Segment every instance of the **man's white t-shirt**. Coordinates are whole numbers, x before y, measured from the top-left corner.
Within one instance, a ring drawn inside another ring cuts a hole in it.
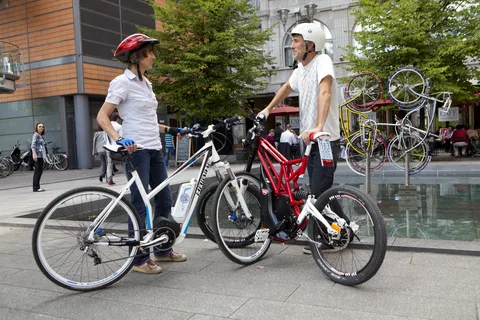
[[[152,89],[151,83],[145,78],[145,82],[141,82],[134,73],[127,69],[124,73],[111,81],[105,101],[117,105],[117,109],[122,120],[122,127],[123,137],[132,139],[136,142],[151,150],[161,150],[161,144],[157,115],[157,110],[158,102]]]
[[[322,130],[331,134],[331,142],[340,139],[338,98],[337,93],[337,85],[335,76],[333,63],[330,57],[325,54],[317,55],[305,68],[300,62],[289,80],[290,85],[292,89],[299,92],[300,118],[300,132],[312,129],[316,126],[318,113],[318,103],[319,85],[322,79],[328,75],[332,76],[331,101],[328,115]]]

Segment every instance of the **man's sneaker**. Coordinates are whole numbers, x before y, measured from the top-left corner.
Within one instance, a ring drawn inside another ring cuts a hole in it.
[[[183,262],[187,260],[187,256],[184,254],[178,253],[172,250],[170,254],[166,256],[154,256],[153,260],[157,262]]]
[[[149,274],[157,274],[162,272],[162,268],[150,259],[148,261],[143,264],[139,266],[133,266],[132,270],[138,272]]]
[[[305,246],[303,249],[303,253],[306,254],[310,255],[311,254],[311,250],[310,246]]]
[[[107,182],[107,185],[111,186],[116,184],[117,183],[113,182],[113,180],[111,180]]]

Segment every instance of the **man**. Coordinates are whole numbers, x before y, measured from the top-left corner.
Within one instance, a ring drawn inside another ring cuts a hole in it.
[[[293,152],[292,147],[297,143],[297,136],[292,132],[291,125],[287,123],[286,130],[281,134],[280,138],[280,142],[278,148],[279,151],[288,159],[290,159]],[[287,149],[288,150],[283,150],[283,149]]]
[[[295,60],[299,62],[290,79],[282,86],[268,106],[262,112],[267,118],[270,111],[294,90],[299,91],[300,117],[300,138],[306,144],[310,143],[309,138],[310,134],[324,131],[331,134],[331,144],[334,161],[334,167],[322,167],[318,147],[313,146],[308,165],[309,180],[312,194],[318,197],[333,185],[334,173],[336,169],[340,147],[339,116],[336,85],[333,63],[328,55],[316,53],[323,49],[325,42],[325,34],[319,26],[311,23],[303,23],[296,26],[291,32],[293,55]],[[305,247],[303,252],[310,253],[310,248]]]

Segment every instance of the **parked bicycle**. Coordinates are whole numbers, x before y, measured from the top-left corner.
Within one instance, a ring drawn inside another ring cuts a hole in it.
[[[431,87],[430,79],[427,79],[421,70],[411,66],[407,66],[395,70],[389,77],[387,84],[387,92],[390,99],[396,104],[408,111],[405,116],[401,119],[396,118],[395,128],[396,136],[388,145],[388,159],[398,169],[405,170],[405,158],[408,153],[409,159],[409,175],[413,175],[422,171],[431,160],[431,151],[428,142],[428,138],[440,138],[431,131],[436,113],[436,108],[437,104],[441,104],[440,113],[449,111],[452,100],[449,92],[444,92],[430,93]],[[425,117],[427,125],[425,130],[414,127],[409,119],[411,115],[420,110],[425,109]],[[379,124],[377,125],[390,125],[392,124]]]
[[[13,172],[14,168],[14,166],[11,160],[7,157],[0,157],[0,178],[4,178],[8,176]],[[0,149],[0,156],[2,152]]]
[[[44,169],[50,169],[54,168],[58,170],[63,171],[67,169],[69,165],[69,161],[68,156],[64,153],[58,151],[62,148],[56,147],[52,147],[53,153],[49,153],[47,145],[45,145],[45,152],[46,154],[44,158]],[[48,144],[52,144],[52,141],[49,141]]]
[[[193,135],[206,137],[206,141],[204,146],[184,163],[163,182],[149,193],[144,189],[139,176],[131,161],[131,156],[120,146],[106,146],[107,150],[121,153],[132,176],[119,193],[107,188],[97,187],[86,187],[70,190],[54,199],[42,212],[34,228],[32,245],[36,263],[45,276],[57,285],[68,289],[86,291],[104,288],[120,280],[131,268],[135,256],[144,254],[146,248],[155,247],[165,250],[181,242],[186,236],[193,212],[202,190],[209,169],[212,165],[217,176],[223,178],[225,170],[229,176],[234,176],[229,164],[222,162],[210,137],[212,133],[224,126],[238,122],[240,118],[236,117],[209,126],[204,132],[196,125],[188,131]],[[201,165],[190,197],[186,197],[183,223],[179,223],[163,218],[154,219],[150,200],[164,188],[168,186],[176,176],[201,159]],[[259,204],[258,193],[258,178],[248,173],[238,173],[242,179],[236,190],[242,197],[244,207],[251,207]],[[128,190],[135,182],[146,206],[146,229],[140,229],[140,219],[133,205],[124,197]]]
[[[215,200],[215,237],[221,251],[233,262],[245,265],[255,263],[265,255],[273,240],[285,241],[291,239],[309,241],[313,257],[320,268],[332,281],[347,285],[356,285],[366,281],[376,274],[384,260],[387,239],[385,223],[379,209],[373,200],[357,188],[346,186],[333,187],[326,191],[317,199],[301,188],[297,180],[305,174],[311,147],[318,147],[323,160],[326,164],[333,159],[330,144],[326,142],[328,134],[318,133],[311,137],[311,142],[307,147],[304,155],[301,159],[288,160],[260,135],[263,130],[263,120],[261,116],[255,120],[248,137],[252,144],[249,160],[257,156],[261,163],[261,191],[255,188],[249,188],[257,199],[261,199],[261,212],[257,212],[258,208],[250,206],[242,200],[243,196],[234,192],[239,182],[234,175],[228,175],[218,187]],[[272,160],[280,164],[279,171],[274,167]],[[295,170],[293,166],[299,164]]]

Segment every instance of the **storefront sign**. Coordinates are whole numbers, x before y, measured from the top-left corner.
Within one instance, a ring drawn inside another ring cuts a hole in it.
[[[445,110],[441,108],[439,110],[439,121],[458,121],[459,119],[459,108],[457,107],[450,107],[448,111]]]
[[[295,129],[299,129],[300,125],[300,120],[298,116],[290,116],[289,118],[289,122],[292,128]]]

